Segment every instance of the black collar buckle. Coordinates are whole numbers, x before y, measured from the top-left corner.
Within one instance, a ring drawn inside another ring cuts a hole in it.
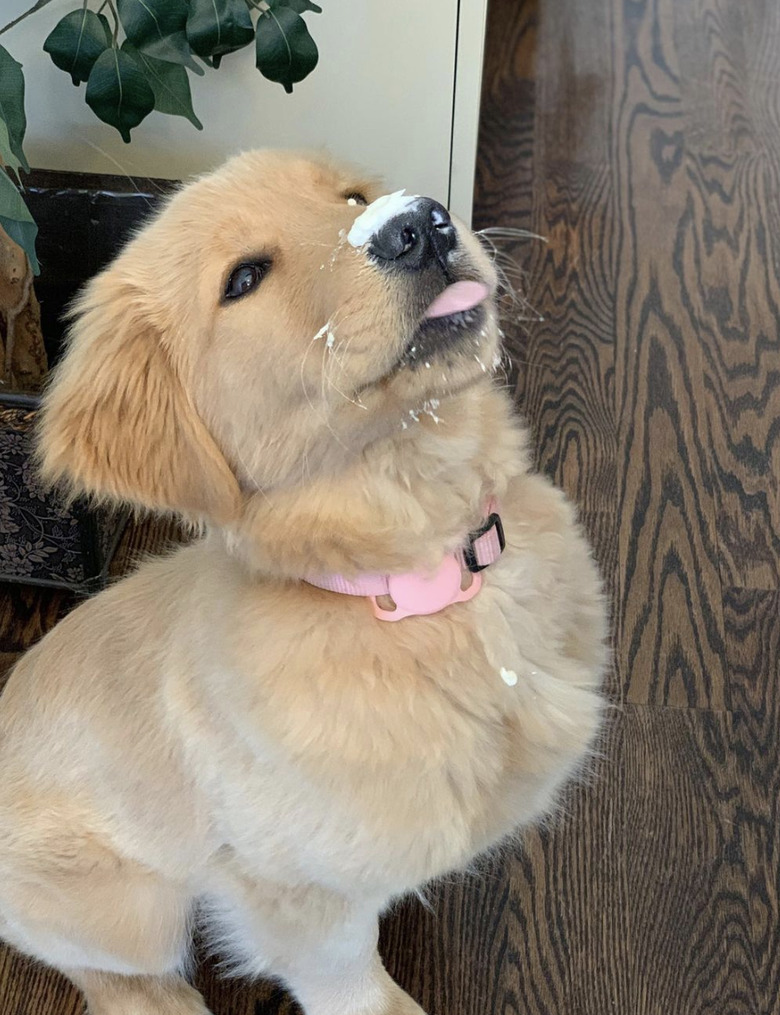
[[[475,574],[485,569],[489,564],[480,564],[478,559],[475,545],[478,540],[492,529],[495,528],[501,552],[503,553],[506,543],[502,522],[499,513],[492,512],[480,528],[469,533],[466,544],[463,548],[463,558],[468,571]]]

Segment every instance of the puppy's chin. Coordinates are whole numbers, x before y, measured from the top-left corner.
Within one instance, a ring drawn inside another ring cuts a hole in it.
[[[391,374],[391,386],[398,392],[405,392],[411,397],[421,394],[443,398],[460,392],[494,372],[500,361],[500,339],[494,311],[487,305],[478,306],[449,316],[425,319],[405,346]]]
[[[488,314],[483,304],[447,316],[428,318],[423,320],[406,346],[400,360],[399,365],[415,370],[425,366],[434,358],[451,356],[464,351],[464,346],[470,344],[479,347],[483,338],[487,341]]]

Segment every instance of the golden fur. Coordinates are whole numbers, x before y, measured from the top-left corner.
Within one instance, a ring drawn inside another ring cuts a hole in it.
[[[145,563],[133,575],[80,606],[19,662],[0,704],[0,936],[69,975],[85,991],[92,1015],[196,1015],[206,1008],[184,981],[192,923],[198,920],[237,972],[279,976],[312,1015],[410,1015],[421,1010],[386,974],[376,953],[377,916],[391,899],[473,858],[550,807],[557,789],[581,764],[600,722],[605,620],[598,578],[570,506],[547,480],[529,471],[522,429],[488,371],[499,345],[494,306],[481,329],[418,369],[395,366],[432,295],[426,273],[388,276],[343,240],[357,213],[344,196],[361,189],[371,201],[381,190],[326,160],[269,152],[248,154],[179,192],[82,296],[75,309],[71,344],[46,398],[41,441],[43,473],[77,493],[178,514],[204,527],[205,537],[167,557]],[[311,570],[399,572],[437,564],[477,524],[490,495],[500,500],[508,546],[475,600],[393,625],[373,620],[366,600],[324,592],[297,580]],[[258,290],[228,304],[220,299],[232,265],[263,254],[274,263]],[[492,267],[474,237],[460,225],[454,270],[495,285]],[[516,687],[501,680],[502,667],[518,673]]]

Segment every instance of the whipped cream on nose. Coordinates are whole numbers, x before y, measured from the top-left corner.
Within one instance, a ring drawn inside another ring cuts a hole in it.
[[[348,242],[354,247],[361,247],[368,243],[371,239],[385,224],[398,215],[412,207],[420,199],[418,195],[407,195],[404,189],[391,194],[382,196],[367,206],[363,212],[354,222],[347,236]]]

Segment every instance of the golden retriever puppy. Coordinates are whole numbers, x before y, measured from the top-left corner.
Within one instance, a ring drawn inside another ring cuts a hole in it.
[[[529,471],[522,429],[492,375],[500,357],[493,268],[476,239],[433,200],[383,192],[344,167],[287,153],[249,153],[180,191],[86,290],[74,308],[70,346],[47,394],[40,436],[44,475],[77,493],[180,515],[203,527],[201,540],[157,560],[80,606],[20,661],[0,702],[0,937],[68,975],[84,991],[92,1015],[197,1015],[205,1006],[185,980],[193,924],[200,926],[236,973],[280,977],[310,1015],[411,1015],[421,1010],[387,975],[377,954],[377,917],[392,899],[468,861],[550,807],[556,791],[580,764],[600,724],[605,624],[598,578],[571,508],[547,480]]]

